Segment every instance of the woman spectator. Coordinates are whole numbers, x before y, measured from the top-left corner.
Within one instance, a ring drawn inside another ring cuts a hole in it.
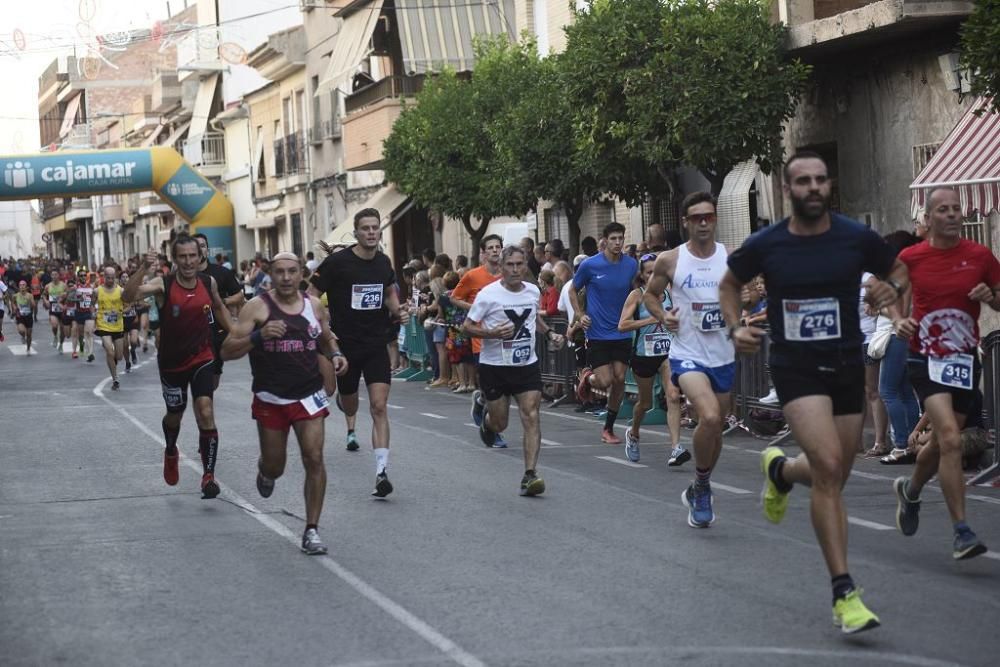
[[[470,338],[461,331],[467,312],[453,304],[450,299],[452,292],[459,283],[460,278],[458,272],[450,271],[442,278],[446,291],[443,296],[441,302],[444,318],[447,325],[447,336],[445,345],[449,362],[457,369],[457,384],[454,388],[454,393],[468,393],[475,389],[472,382],[473,374],[473,356]]]
[[[445,345],[447,334],[446,326],[444,326],[442,300],[447,298],[445,294],[446,290],[443,279],[446,274],[451,270],[451,259],[446,255],[437,255],[429,273],[430,281],[431,302],[427,308],[431,320],[434,324],[431,330],[431,344],[429,351],[437,358],[438,372],[437,377],[430,383],[429,388],[435,388],[449,385],[452,377],[452,370]]]
[[[915,428],[919,419],[919,404],[908,378],[907,363],[909,342],[891,333],[881,363],[879,378],[879,393],[885,405],[892,429],[893,449],[879,460],[885,464],[894,464],[911,463],[915,461],[915,450],[910,450],[907,442],[910,434]],[[896,253],[919,242],[919,237],[906,231],[897,231],[885,236],[885,239]],[[877,327],[892,326],[885,315],[879,315]],[[910,307],[909,298],[903,305],[903,313],[909,313]]]
[[[859,313],[861,331],[864,337],[863,342],[865,373],[865,392],[868,411],[872,418],[875,434],[875,440],[874,444],[867,454],[871,456],[882,456],[888,454],[891,448],[887,442],[888,418],[886,407],[879,393],[879,380],[881,364],[881,359],[873,357],[868,354],[869,348],[877,329],[878,312],[864,302],[866,291],[862,286],[860,293]],[[863,273],[862,278],[862,284],[872,277],[872,273]]]
[[[555,284],[555,275],[553,271],[543,269],[540,273],[538,283],[539,288],[541,291],[541,299],[540,310],[542,315],[550,317],[556,315],[560,293]]]

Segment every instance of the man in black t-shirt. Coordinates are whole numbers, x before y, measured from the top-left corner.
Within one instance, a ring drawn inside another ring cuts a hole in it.
[[[354,218],[354,233],[357,244],[329,255],[319,266],[311,279],[310,293],[319,296],[326,292],[331,320],[331,328],[348,363],[348,372],[338,379],[338,406],[347,416],[349,433],[348,451],[356,451],[358,447],[354,433],[360,378],[364,376],[373,423],[372,442],[376,463],[376,485],[372,496],[384,498],[394,490],[386,473],[389,450],[389,424],[386,410],[391,380],[391,369],[387,345],[392,338],[393,324],[397,327],[403,316],[395,283],[396,278],[389,258],[378,249],[381,237],[381,215],[377,210],[369,208],[358,212]]]
[[[209,261],[209,249],[207,236],[199,233],[192,237],[197,241],[201,254],[202,262],[199,268],[199,273],[207,274],[215,279],[221,299],[229,312],[237,311],[246,301],[241,284],[233,271],[221,265]],[[215,359],[213,368],[214,372],[214,388],[218,389],[222,374],[223,362],[221,355],[221,348],[227,334],[213,319],[213,348]],[[132,354],[133,364],[136,360],[134,348]]]
[[[884,241],[862,224],[828,211],[831,186],[824,160],[814,153],[793,154],[784,167],[784,190],[792,202],[793,215],[788,219],[755,233],[727,258],[729,269],[719,288],[720,304],[729,333],[738,353],[755,354],[759,349],[764,330],[740,324],[742,285],[762,274],[768,289],[768,318],[772,341],[769,354],[771,376],[790,428],[803,453],[795,458],[786,458],[778,447],[768,447],[761,453],[761,468],[765,478],[763,505],[766,518],[776,524],[783,518],[794,482],[811,487],[811,519],[831,577],[834,622],[847,634],[879,627],[880,621],[863,603],[847,568],[847,517],[842,498],[842,488],[850,474],[855,454],[860,448],[864,414],[864,369],[857,294],[864,271],[888,279],[869,278],[866,299],[878,309],[897,301],[907,272]]]

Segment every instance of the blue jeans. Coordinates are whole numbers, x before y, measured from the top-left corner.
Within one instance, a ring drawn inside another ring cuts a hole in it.
[[[894,447],[902,449],[907,447],[907,439],[919,420],[919,404],[908,378],[907,364],[908,350],[908,342],[891,335],[885,354],[881,361],[879,384],[879,393],[886,407],[892,429]]]
[[[440,375],[439,361],[437,353],[437,349],[434,343],[434,329],[423,329],[425,339],[434,379],[439,379]]]

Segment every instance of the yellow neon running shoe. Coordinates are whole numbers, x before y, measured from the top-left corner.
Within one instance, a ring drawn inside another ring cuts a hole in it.
[[[833,608],[833,623],[846,634],[852,634],[876,628],[881,624],[878,617],[864,605],[860,598],[861,590],[855,589],[842,598],[835,600]]]
[[[780,492],[769,476],[768,471],[771,464],[776,458],[785,456],[784,451],[777,447],[769,447],[761,452],[761,470],[765,480],[761,495],[761,500],[765,517],[773,523],[781,523],[788,506],[789,494]]]

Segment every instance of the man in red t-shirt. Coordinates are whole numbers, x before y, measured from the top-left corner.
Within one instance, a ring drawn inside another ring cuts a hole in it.
[[[213,396],[214,388],[214,353],[212,340],[215,324],[228,333],[230,329],[230,315],[220,297],[215,279],[199,272],[201,252],[196,240],[186,234],[179,234],[172,243],[172,257],[177,269],[175,274],[154,278],[142,284],[149,268],[158,264],[157,254],[152,250],[145,256],[142,268],[131,276],[125,287],[122,298],[125,302],[133,303],[149,296],[155,296],[160,316],[160,339],[158,362],[166,410],[162,423],[165,441],[163,477],[168,485],[176,485],[179,480],[177,440],[190,386],[199,433],[199,448],[204,468],[201,488],[204,498],[215,498],[221,491],[214,477],[218,446],[218,434],[214,418]]]
[[[959,195],[951,188],[937,188],[928,193],[926,208],[927,240],[904,250],[898,257],[908,267],[913,306],[910,317],[901,317],[898,309],[892,312],[896,333],[899,337],[910,340],[909,378],[929,417],[933,434],[931,442],[921,450],[911,477],[898,477],[893,484],[897,500],[897,526],[904,535],[914,535],[919,525],[920,491],[937,472],[955,532],[952,556],[957,560],[972,558],[988,550],[968,526],[965,514],[965,483],[962,472],[960,432],[974,403],[981,369],[977,353],[979,338],[978,320],[982,303],[1000,312],[1000,263],[988,248],[961,237],[963,218]]]

